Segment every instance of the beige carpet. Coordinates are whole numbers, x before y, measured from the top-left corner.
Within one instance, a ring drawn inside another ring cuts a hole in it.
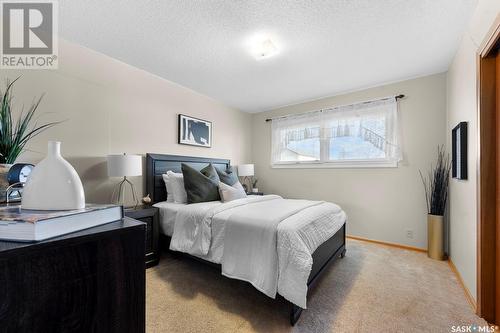
[[[223,277],[216,269],[188,258],[167,253],[163,254],[159,265],[147,270],[147,309],[146,314],[147,332],[358,332],[451,332],[451,325],[487,325],[473,313],[456,278],[446,262],[440,262],[429,259],[422,253],[353,240],[349,240],[346,258],[336,260],[309,295],[308,308],[302,315],[295,327],[290,326],[288,320],[288,308],[283,301],[270,299],[256,290],[249,284]]]

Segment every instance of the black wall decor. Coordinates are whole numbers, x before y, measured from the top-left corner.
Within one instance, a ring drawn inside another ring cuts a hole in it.
[[[178,126],[178,143],[203,147],[211,147],[212,141],[212,122],[192,117],[180,114],[179,113]]]
[[[468,176],[467,163],[467,122],[460,122],[452,131],[452,177],[457,179],[466,180]]]

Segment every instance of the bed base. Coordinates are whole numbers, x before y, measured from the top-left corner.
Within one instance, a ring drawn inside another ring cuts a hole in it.
[[[313,264],[307,285],[309,290],[315,286],[320,279],[322,275],[327,269],[332,262],[339,258],[344,258],[346,251],[346,225],[344,224],[333,236],[317,248],[312,255],[313,260]],[[288,301],[286,301],[290,307],[290,323],[293,327],[300,318],[303,309]],[[216,264],[188,254],[179,252],[175,252],[182,255],[211,266],[220,270],[222,265]],[[170,237],[160,234],[160,247],[164,250],[171,251],[168,249],[170,242]]]

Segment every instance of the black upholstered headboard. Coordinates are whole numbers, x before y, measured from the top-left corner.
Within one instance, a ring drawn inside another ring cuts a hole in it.
[[[146,156],[146,193],[149,193],[153,203],[164,201],[167,199],[167,194],[165,184],[162,177],[168,170],[181,173],[181,163],[187,164],[195,169],[199,170],[211,163],[215,167],[221,170],[226,170],[230,165],[230,160],[198,157],[180,156],[173,155],[155,154],[148,153]]]

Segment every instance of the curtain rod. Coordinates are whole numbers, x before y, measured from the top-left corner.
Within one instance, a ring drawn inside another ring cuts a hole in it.
[[[279,119],[284,118],[291,116],[300,115],[311,113],[319,112],[323,112],[324,109],[319,109],[321,110],[310,111],[305,113],[293,114],[286,115],[272,118],[269,118],[264,121],[268,122],[271,121],[275,119]],[[377,99],[368,101],[351,104],[352,105],[361,104],[365,104],[377,101],[380,101],[387,100],[393,97],[387,97],[385,98]],[[396,100],[404,98],[405,96],[404,94],[400,94],[396,96],[393,96]],[[336,107],[331,107],[333,108],[329,108],[327,109],[332,109]]]

